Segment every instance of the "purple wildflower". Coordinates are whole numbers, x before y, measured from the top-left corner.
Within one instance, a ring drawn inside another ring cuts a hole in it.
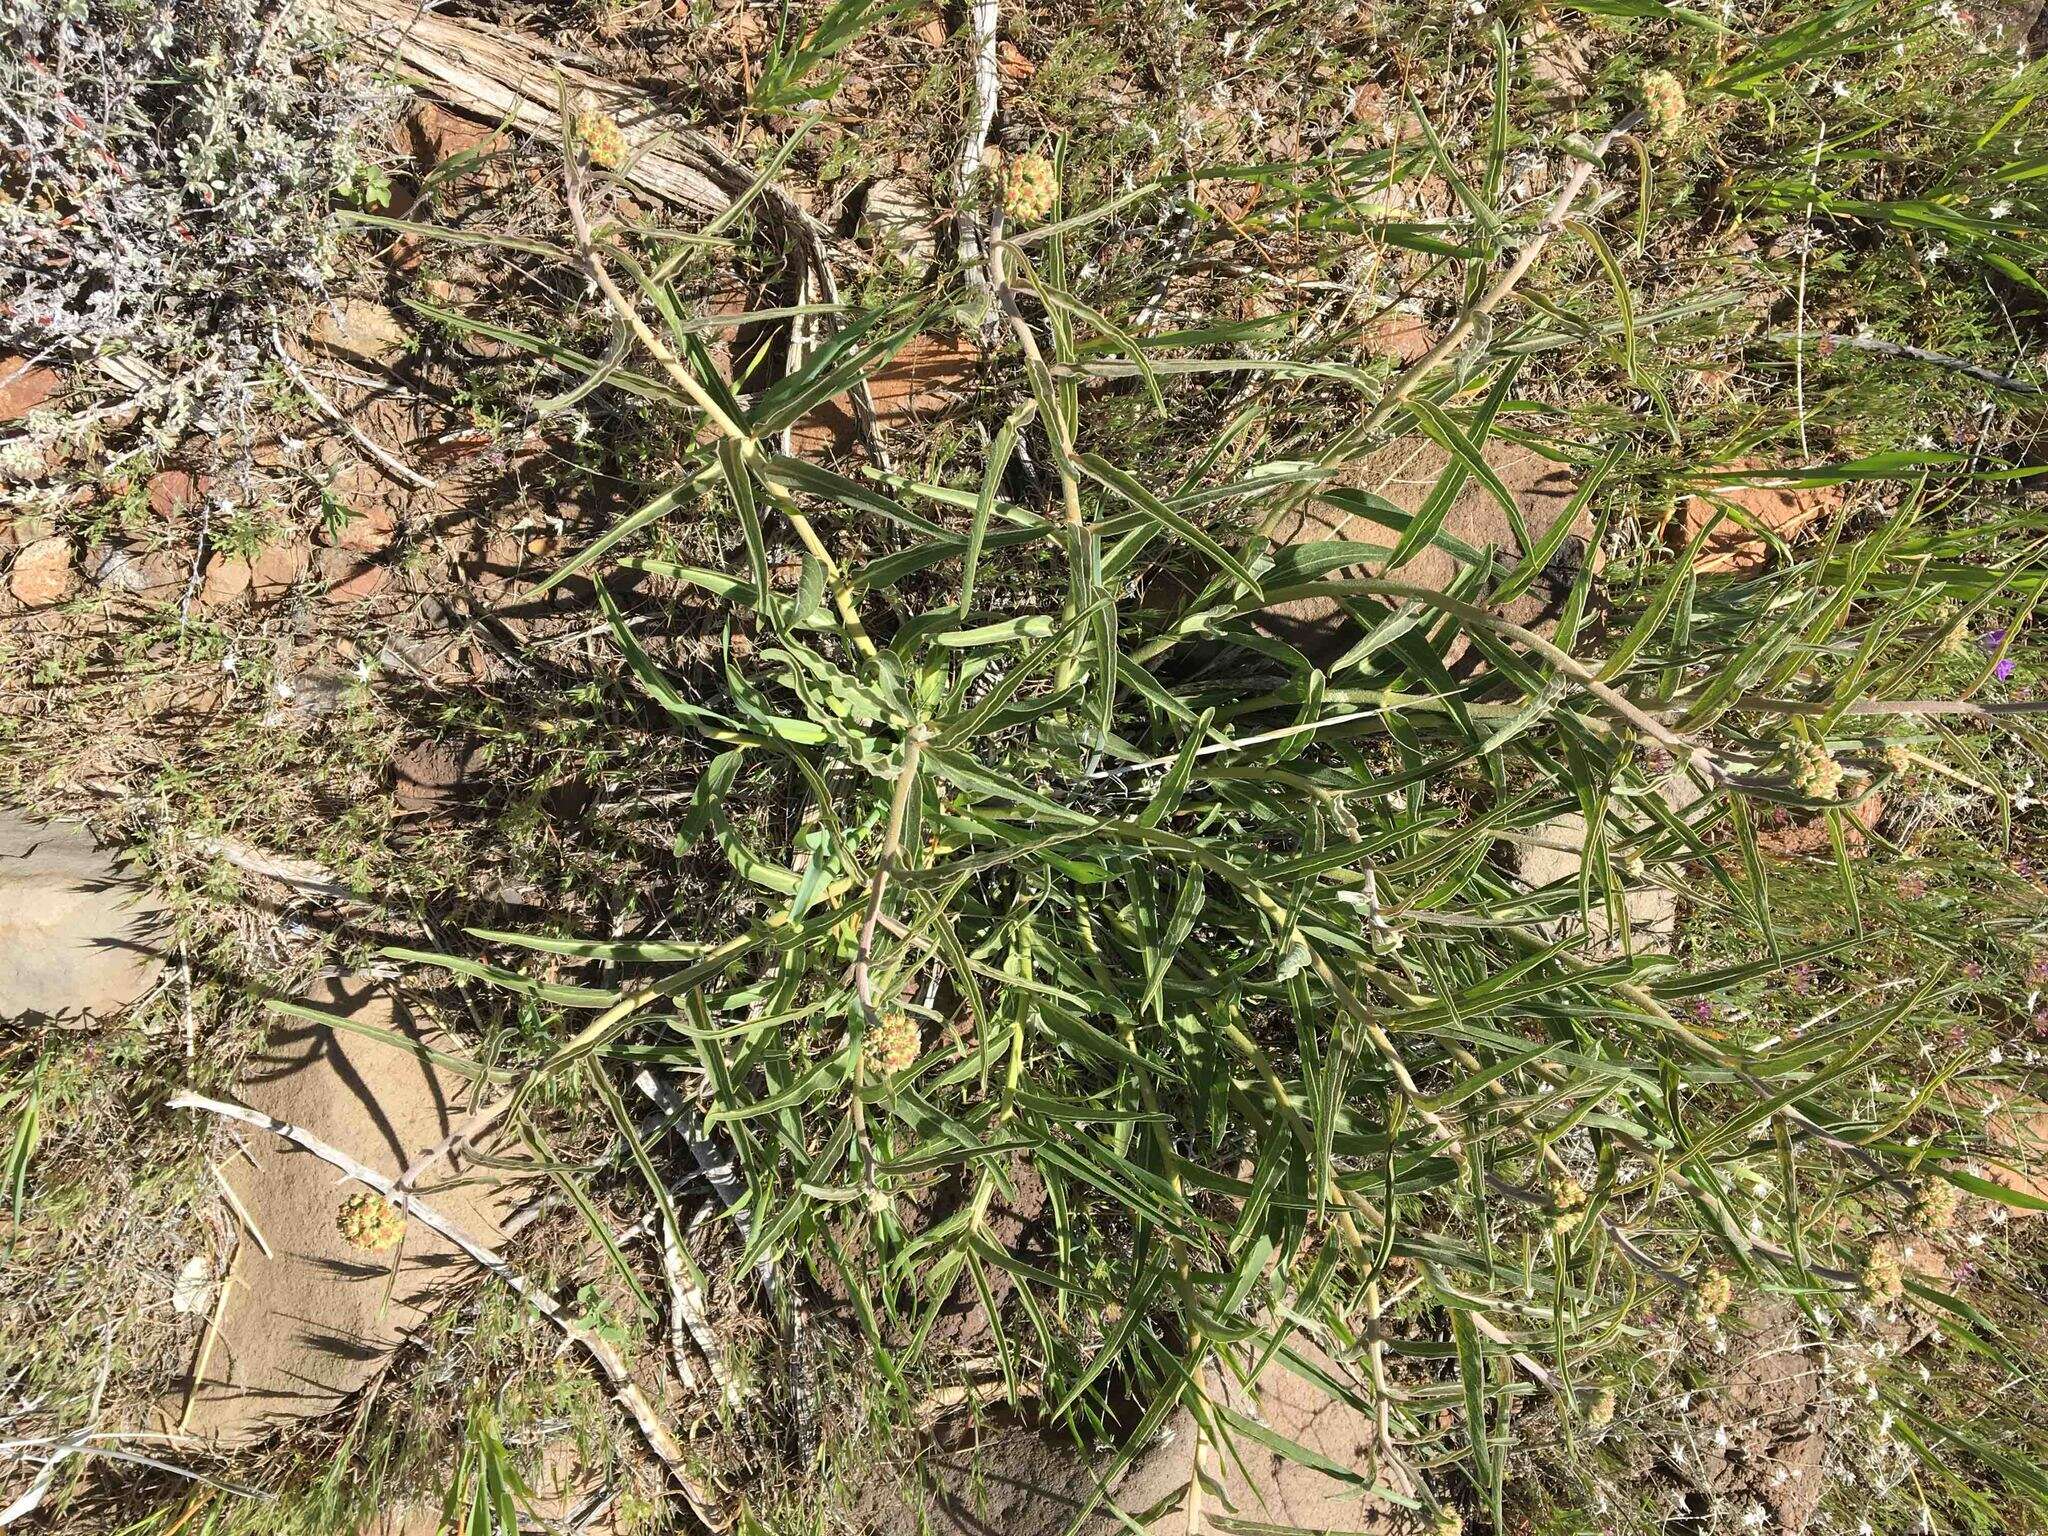
[[[1692,1014],[1696,1021],[1702,1024],[1711,1023],[1715,1016],[1715,1010],[1713,1004],[1705,998],[1695,999],[1691,1007]]]
[[[2005,647],[2010,633],[2007,628],[2001,627],[1983,632],[1978,638],[1979,645],[1987,655],[1995,655]],[[2001,657],[1994,667],[1995,676],[2002,681],[2010,679],[2016,669],[2016,663],[2012,657]]]

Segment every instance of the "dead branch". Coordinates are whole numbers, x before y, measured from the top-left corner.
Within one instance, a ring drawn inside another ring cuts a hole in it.
[[[955,168],[957,253],[971,285],[979,287],[986,281],[982,271],[982,227],[975,201],[979,193],[985,150],[997,110],[1000,82],[997,33],[999,17],[997,0],[973,0],[968,8],[974,46],[973,71],[974,105]]]

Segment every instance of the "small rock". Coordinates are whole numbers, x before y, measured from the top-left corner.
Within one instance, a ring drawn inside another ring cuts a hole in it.
[[[1584,96],[1588,75],[1588,49],[1575,33],[1549,19],[1538,17],[1528,30],[1526,46],[1532,80],[1556,102],[1566,105]]]
[[[1393,309],[1373,320],[1361,331],[1361,339],[1372,356],[1392,356],[1403,365],[1415,362],[1428,353],[1434,342],[1429,326],[1420,316],[1400,309]]]
[[[1833,839],[1825,814],[1818,813],[1808,816],[1789,816],[1781,825],[1774,817],[1757,832],[1757,846],[1765,852],[1784,857],[1815,855],[1832,855]],[[1842,825],[1844,849],[1852,855],[1862,852],[1866,846],[1868,833],[1876,827],[1883,815],[1885,804],[1882,794],[1870,793],[1845,808]]]
[[[163,517],[173,516],[184,507],[200,500],[210,488],[212,477],[180,468],[169,468],[152,475],[147,486],[148,503],[152,511]]]
[[[208,608],[224,607],[238,601],[249,589],[252,577],[250,563],[244,558],[220,550],[208,557],[204,567],[200,598],[202,605]]]
[[[128,550],[116,548],[110,550],[94,565],[90,574],[95,585],[106,591],[134,593],[142,590],[144,581],[140,560]]]
[[[323,306],[315,312],[306,332],[306,341],[320,349],[375,366],[382,366],[402,354],[410,337],[404,326],[387,306],[369,299],[351,298],[340,301],[339,306]]]
[[[397,514],[392,504],[391,485],[374,466],[357,462],[341,469],[327,487],[329,496],[350,514],[331,533],[323,531],[320,542],[360,553],[377,553],[390,545],[397,529]]]
[[[889,256],[913,272],[927,268],[936,257],[938,249],[935,211],[907,182],[884,178],[872,182],[868,189],[863,218],[878,251]]]
[[[169,593],[181,590],[189,579],[190,565],[185,557],[172,550],[149,551],[116,547],[108,550],[91,569],[91,579],[103,591],[159,600]]]
[[[18,355],[0,353],[0,422],[12,422],[45,404],[54,396],[61,382],[60,376],[50,368],[32,364]]]
[[[1715,488],[1713,496],[1739,510],[1748,520],[1742,523],[1732,512],[1722,516],[1694,558],[1694,569],[1702,574],[1747,573],[1762,569],[1771,559],[1772,547],[1754,527],[1758,525],[1788,543],[1811,524],[1842,509],[1850,498],[1847,486],[1798,487],[1773,484],[1768,469],[1759,463],[1743,462],[1727,466],[1723,473],[1755,472],[1756,483],[1726,485]],[[1714,500],[1696,494],[1683,499],[1672,535],[1688,542],[1724,509]]]
[[[400,148],[410,152],[421,170],[432,170],[458,154],[472,150],[488,154],[504,142],[492,127],[431,102],[424,102],[405,120]]]
[[[318,571],[324,587],[325,601],[337,605],[352,604],[373,598],[383,591],[390,579],[390,568],[345,550],[330,549],[322,551],[318,563]]]
[[[1110,1470],[1105,1456],[1086,1457],[1055,1437],[993,1413],[939,1428],[939,1444],[920,1462],[933,1487],[928,1524],[912,1509],[886,1508],[889,1489],[876,1501],[870,1530],[890,1536],[924,1529],[947,1536],[1062,1536],[1079,1522],[1081,1536],[1114,1536],[1136,1528],[1157,1532],[1186,1527],[1187,1490],[1196,1478],[1200,1432],[1185,1408],[1173,1412],[1161,1437],[1138,1453],[1098,1494],[1098,1483]],[[1258,1529],[1378,1536],[1413,1530],[1399,1509],[1349,1480],[1297,1462],[1240,1434],[1227,1463],[1211,1455],[1201,1469],[1203,1530]],[[1355,1469],[1365,1465],[1375,1430],[1372,1419],[1274,1359],[1251,1386],[1212,1378],[1211,1396],[1340,1467]],[[1341,1381],[1350,1370],[1297,1333],[1289,1346],[1315,1369]]]
[[[296,543],[280,543],[267,546],[258,553],[251,565],[251,580],[256,602],[263,603],[281,599],[306,576],[310,563],[310,553],[304,545]]]
[[[70,589],[72,571],[72,553],[69,540],[51,536],[29,543],[17,554],[9,579],[10,590],[16,599],[28,608],[39,608],[58,603]]]
[[[0,811],[0,1021],[97,1019],[118,1013],[148,992],[161,966],[163,906],[152,891],[129,876],[117,855],[100,849],[88,828],[77,822],[37,822],[16,811]]]
[[[290,680],[290,697],[269,713],[280,719],[288,717],[315,719],[334,714],[342,709],[354,680],[350,674],[331,668],[316,668]]]
[[[402,749],[394,756],[394,798],[399,808],[408,811],[430,811],[448,806],[461,798],[464,783],[482,762],[481,750],[464,740],[445,741],[421,740]]]
[[[924,334],[916,337],[868,380],[879,431],[886,432],[937,419],[958,405],[979,367],[982,353],[972,340]],[[797,455],[813,455],[833,449],[848,450],[859,440],[848,396],[824,402],[794,425],[791,442]]]
[[[1578,812],[1567,812],[1536,829],[1532,839],[1517,849],[1517,872],[1533,891],[1575,883],[1582,868],[1588,835],[1585,820]],[[1627,884],[1623,904],[1628,949],[1636,952],[1665,953],[1676,930],[1679,905],[1676,891],[1646,878]],[[1583,934],[1588,950],[1597,955],[1611,955],[1619,949],[1608,915],[1596,892]],[[1700,799],[1700,791],[1686,773],[1675,770],[1656,786],[1668,809],[1681,818]],[[1577,927],[1576,915],[1563,921]],[[1647,812],[1637,820],[1648,824]]]
[[[13,547],[19,547],[54,536],[57,530],[54,519],[48,515],[19,512],[5,530]]]

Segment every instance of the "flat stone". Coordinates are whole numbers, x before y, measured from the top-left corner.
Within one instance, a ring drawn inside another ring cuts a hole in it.
[[[1235,1455],[1212,1469],[1220,1473],[1221,1494],[1204,1497],[1205,1529],[1216,1525],[1215,1515],[1227,1514],[1231,1522],[1271,1525],[1306,1532],[1388,1532],[1412,1528],[1399,1509],[1357,1483],[1308,1466],[1239,1435]],[[1376,1430],[1371,1417],[1274,1358],[1251,1385],[1211,1382],[1212,1395],[1327,1462],[1364,1476]],[[1361,1374],[1334,1360],[1300,1334],[1290,1337],[1289,1346],[1305,1363],[1341,1382]],[[1360,1398],[1369,1398],[1369,1389],[1360,1381]]]
[[[408,331],[389,307],[375,301],[361,298],[347,298],[334,305],[323,305],[313,315],[306,331],[307,342],[322,350],[379,367],[401,355],[408,340]]]
[[[340,467],[328,488],[329,493],[349,514],[331,534],[323,534],[320,542],[363,554],[377,553],[391,544],[397,528],[397,511],[393,504],[405,497],[376,466],[358,460]]]
[[[200,597],[203,606],[213,609],[228,606],[240,600],[249,590],[251,583],[251,565],[246,559],[220,550],[208,557],[204,567]]]
[[[390,572],[387,566],[345,550],[330,549],[321,551],[316,569],[323,583],[325,600],[331,604],[342,605],[357,603],[376,597],[388,586]]]
[[[503,140],[491,125],[462,115],[431,101],[422,101],[403,123],[396,147],[411,153],[421,171],[433,170],[458,154],[469,151],[487,154],[503,146]]]
[[[1833,838],[1825,812],[1808,815],[1773,806],[1756,835],[1760,850],[1782,857],[1833,856]],[[1853,856],[1867,847],[1868,835],[1881,821],[1885,807],[1883,794],[1871,793],[1842,807],[1843,848]]]
[[[48,537],[28,543],[17,554],[9,576],[9,589],[17,601],[30,608],[50,606],[62,600],[70,589],[72,576],[72,553],[69,540],[61,537]]]
[[[172,550],[152,551],[129,548],[112,548],[104,552],[91,568],[91,580],[103,591],[159,600],[166,594],[180,590],[189,579],[189,559]]]
[[[86,825],[75,822],[38,822],[16,811],[0,811],[0,1021],[50,1020],[81,1023],[111,1017],[146,995],[161,969],[165,919],[162,899],[128,873],[117,853],[101,849]]]
[[[1435,337],[1426,321],[1420,315],[1396,307],[1376,317],[1363,328],[1359,337],[1369,356],[1390,357],[1404,365],[1415,362],[1427,354],[1435,342]]]
[[[936,258],[938,247],[935,210],[907,182],[884,178],[873,181],[868,188],[862,219],[878,251],[889,256],[911,271],[922,271]]]
[[[185,506],[198,502],[207,492],[211,484],[211,476],[182,468],[173,467],[158,472],[150,477],[146,491],[150,508],[160,516],[173,516]]]
[[[1532,891],[1576,881],[1583,866],[1588,833],[1584,817],[1569,811],[1538,828],[1516,847],[1516,871]],[[1664,953],[1675,933],[1679,907],[1677,892],[1664,885],[1643,879],[1628,884],[1623,898],[1629,950],[1640,952]],[[1681,815],[1699,800],[1701,792],[1688,775],[1674,770],[1656,786],[1670,810]],[[1596,901],[1588,914],[1586,932],[1589,948],[1597,953],[1611,953],[1619,948],[1607,910]]]
[[[1484,457],[1512,498],[1532,540],[1541,540],[1567,508],[1579,482],[1577,472],[1516,444],[1489,444]],[[1345,480],[1411,514],[1422,508],[1450,461],[1449,454],[1432,443],[1405,441],[1366,458]],[[1586,558],[1599,559],[1587,545],[1593,530],[1590,517],[1582,510],[1546,573],[1518,598],[1496,611],[1504,619],[1540,631],[1555,618],[1565,588]],[[1469,478],[1444,518],[1441,533],[1478,551],[1494,550],[1502,564],[1512,565],[1522,556],[1504,507],[1476,478]],[[1351,629],[1337,604],[1327,599],[1306,599],[1274,607],[1263,616],[1262,627],[1315,657],[1334,655]],[[1319,500],[1307,502],[1275,531],[1278,544],[1305,544],[1335,539],[1394,548],[1400,535],[1383,525]],[[1434,542],[1389,574],[1392,578],[1437,592],[1447,591],[1467,567]],[[1464,635],[1457,636],[1443,659],[1454,668],[1469,650]]]
[[[1788,543],[1814,523],[1837,514],[1848,504],[1850,488],[1840,485],[1804,487],[1776,484],[1768,466],[1753,460],[1726,465],[1719,473],[1754,475],[1754,483],[1729,484],[1683,498],[1672,528],[1672,537],[1689,542],[1716,517],[1720,518],[1694,557],[1694,569],[1704,574],[1749,574],[1763,569],[1770,561],[1773,548],[1759,528]]]
[[[1199,1433],[1190,1414],[1183,1408],[1170,1415],[1165,1432],[1118,1472],[1111,1452],[1083,1455],[1069,1443],[1026,1424],[984,1415],[977,1435],[935,1448],[920,1462],[930,1484],[930,1530],[945,1536],[1060,1536],[1092,1501],[1095,1505],[1078,1536],[1116,1536],[1131,1529],[1125,1518],[1160,1536],[1187,1531],[1191,1490],[1196,1484]],[[1204,1455],[1198,1505],[1202,1530],[1281,1528],[1304,1532],[1391,1533],[1410,1529],[1413,1519],[1354,1480],[1317,1470],[1238,1434],[1232,1456]],[[1250,1385],[1211,1377],[1212,1396],[1327,1461],[1363,1476],[1374,1431],[1372,1419],[1275,1359]],[[1341,1380],[1353,1373],[1297,1334],[1289,1345],[1303,1360]],[[878,1532],[916,1531],[918,1511],[899,1498],[899,1514],[873,1525]]]
[[[310,565],[310,553],[306,546],[292,542],[270,544],[260,551],[251,563],[251,581],[255,600],[260,603],[275,601],[283,597],[305,577]]]
[[[972,340],[926,334],[915,337],[868,380],[878,429],[882,434],[942,418],[965,400],[964,392],[980,366],[981,352]],[[852,451],[860,440],[850,394],[821,403],[793,426],[791,435],[793,451],[803,456]]]
[[[15,354],[0,354],[0,422],[12,422],[45,404],[55,395],[61,384],[61,376],[49,367],[30,364],[27,359]]]
[[[330,1413],[375,1378],[393,1351],[465,1283],[482,1273],[457,1247],[413,1221],[394,1254],[364,1251],[345,1242],[335,1224],[342,1200],[362,1188],[329,1164],[268,1133],[242,1130],[238,1138],[249,1155],[224,1158],[220,1168],[270,1252],[244,1231],[229,1273],[230,1290],[204,1373],[192,1382],[188,1432],[210,1447],[241,1445],[302,1418]],[[465,1119],[470,1101],[466,1081],[423,1060],[420,1049],[454,1047],[369,979],[322,981],[303,1000],[312,1007],[404,1038],[406,1045],[281,1016],[233,1095],[392,1178]],[[479,1166],[443,1164],[422,1179],[420,1196],[472,1238],[498,1248],[514,1188],[499,1172]],[[161,1405],[163,1418],[175,1424],[183,1399]]]

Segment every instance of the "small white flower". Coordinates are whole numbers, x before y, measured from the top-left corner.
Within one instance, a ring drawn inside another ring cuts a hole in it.
[[[1929,245],[1926,251],[1927,258],[1931,261],[1939,261],[1945,258],[1948,248],[1945,242],[1937,240]]]
[[[1986,1240],[1984,1234],[1980,1231],[1972,1231],[1966,1235],[1965,1241],[1967,1246],[1972,1249],[1979,1249],[1983,1247]]]
[[[1994,1046],[1988,1051],[1986,1059],[1988,1064],[1994,1066],[2001,1065],[2005,1059],[2001,1048]]]
[[[1991,205],[1989,212],[1991,219],[2006,219],[2012,211],[2012,204],[2006,200],[2001,200]]]
[[[280,678],[274,682],[273,687],[276,697],[287,702],[295,696],[295,690],[287,680]]]
[[[222,657],[220,664],[220,671],[231,676],[238,676],[239,658],[235,652],[230,651]]]

